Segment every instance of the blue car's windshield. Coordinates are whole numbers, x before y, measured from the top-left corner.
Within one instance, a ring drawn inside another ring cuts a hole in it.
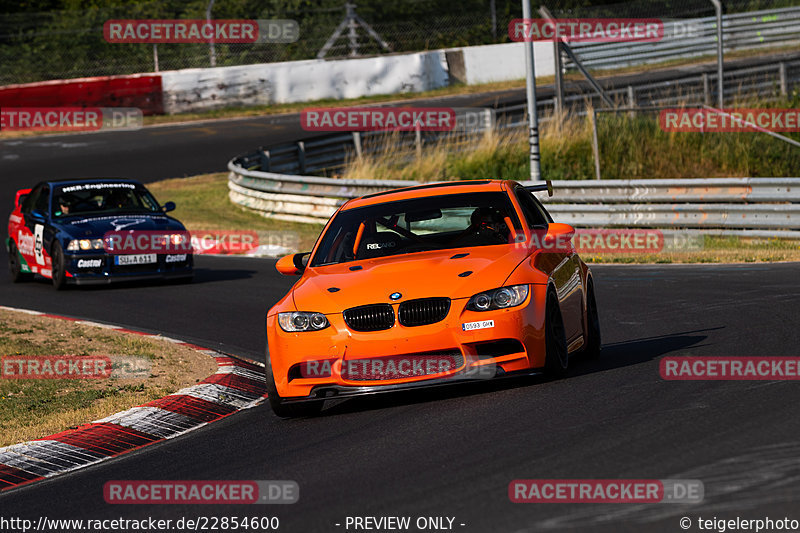
[[[504,244],[509,244],[513,239],[512,227],[521,231],[519,220],[507,194],[499,192],[481,192],[435,196],[391,202],[345,210],[338,213],[327,230],[311,262],[312,267],[365,259],[432,250]]]
[[[106,183],[88,183],[62,186],[55,189],[52,206],[53,216],[58,217],[81,215],[124,213],[151,213],[160,212],[160,206],[150,193],[139,185],[132,183],[116,182]]]

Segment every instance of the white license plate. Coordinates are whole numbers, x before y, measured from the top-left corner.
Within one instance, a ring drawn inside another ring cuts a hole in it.
[[[462,324],[462,331],[469,331],[481,329],[494,328],[494,320],[483,320],[485,321],[480,321],[465,323]]]
[[[115,255],[115,265],[135,265],[157,263],[157,254],[134,254],[132,255]]]

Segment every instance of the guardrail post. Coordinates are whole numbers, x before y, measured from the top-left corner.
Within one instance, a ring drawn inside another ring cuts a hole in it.
[[[422,157],[422,144],[421,129],[418,123],[415,128],[415,139],[416,153],[418,159]]]
[[[629,117],[632,118],[635,116],[634,110],[636,106],[635,95],[633,86],[628,85],[627,90],[628,106],[631,110],[629,113]]]
[[[704,97],[703,100],[705,105],[711,105],[711,97],[710,88],[709,77],[708,73],[702,73],[703,89],[703,93]]]
[[[786,64],[782,60],[779,64],[779,80],[780,94],[785,97],[788,93],[787,81]]]
[[[270,151],[262,149],[260,155],[260,167],[262,171],[270,172]]]
[[[600,181],[601,177],[600,160],[599,151],[599,147],[597,125],[597,112],[593,108],[592,113],[592,128],[593,132],[592,143],[592,148],[594,160],[595,172],[595,178]]]
[[[494,112],[491,108],[485,108],[484,111],[485,124],[484,135],[486,137],[490,136],[493,131],[495,127]]]
[[[354,146],[357,158],[361,159],[362,155],[362,149],[361,136],[359,131],[353,131],[352,134]]]
[[[297,141],[298,152],[298,156],[299,170],[300,174],[305,174],[306,170],[305,159],[306,152],[305,151],[305,145],[303,141]]]

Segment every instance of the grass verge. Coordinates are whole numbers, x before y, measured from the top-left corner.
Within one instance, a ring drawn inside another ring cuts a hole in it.
[[[582,259],[588,263],[639,264],[705,263],[749,263],[795,261],[800,261],[800,242],[778,238],[760,239],[713,236],[708,235],[703,238],[703,245],[700,249],[688,251],[666,251],[650,254],[581,254]]]
[[[266,231],[272,235],[285,233],[288,237],[287,241],[296,242],[298,250],[309,251],[322,229],[322,225],[283,221],[262,216],[232,203],[228,196],[227,173],[214,173],[185,178],[176,178],[148,184],[149,189],[161,203],[174,200],[178,208],[170,214],[183,222],[189,231],[220,230],[247,230],[259,232],[262,242],[266,237]]]
[[[93,355],[134,357],[150,366],[150,376],[142,378],[69,379],[10,379],[5,368],[0,383],[0,446],[41,438],[124,410],[157,399],[200,381],[216,371],[216,365],[213,359],[192,349],[165,341],[57,319],[0,309],[0,355],[5,356],[23,355],[28,356]]]
[[[638,113],[631,117],[626,113],[598,113],[598,132],[601,169],[603,179],[723,177],[749,176],[792,177],[797,175],[797,147],[764,134],[752,132],[724,133],[665,132],[660,127],[657,113]],[[420,158],[400,149],[396,137],[389,136],[377,146],[377,151],[373,155],[352,159],[342,174],[346,178],[408,179],[426,181],[497,178],[519,180],[529,180],[529,160],[528,137],[524,128],[489,132],[485,135],[465,138],[454,135],[424,146]],[[582,180],[595,178],[592,148],[592,126],[590,117],[570,116],[542,122],[540,129],[541,174],[552,180]],[[800,104],[800,91],[796,90],[789,98],[766,102],[743,98],[730,107],[773,108],[797,108]],[[800,133],[787,133],[789,137],[800,140]]]

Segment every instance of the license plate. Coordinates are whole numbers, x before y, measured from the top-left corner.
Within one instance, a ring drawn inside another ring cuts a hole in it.
[[[462,331],[469,331],[481,329],[494,328],[494,320],[483,320],[485,321],[480,321],[465,323],[462,324]]]
[[[135,265],[157,263],[157,254],[134,254],[132,255],[115,255],[115,265]]]

